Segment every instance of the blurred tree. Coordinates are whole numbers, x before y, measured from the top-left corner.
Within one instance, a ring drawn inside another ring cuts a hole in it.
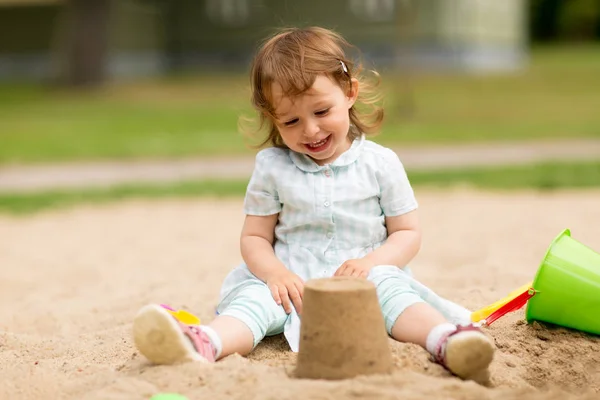
[[[65,74],[65,83],[71,86],[95,86],[104,82],[106,75],[107,56],[109,33],[109,25],[111,0],[67,0],[65,9],[66,15],[64,37],[64,49],[66,57]]]
[[[184,49],[182,39],[182,35],[180,31],[183,24],[183,16],[189,8],[182,0],[154,0],[160,7],[163,17],[163,21],[165,46],[164,48],[169,70],[174,71],[180,69],[183,65]]]
[[[396,48],[397,56],[401,58],[400,63],[406,63],[408,67],[401,69],[402,76],[392,81],[397,85],[396,90],[396,96],[398,103],[396,109],[395,118],[411,119],[415,116],[417,106],[414,86],[413,88],[410,64],[411,51],[410,46],[410,42],[413,38],[418,10],[414,2],[404,1],[395,2],[396,23],[398,36],[397,38],[398,44]]]
[[[179,0],[137,0],[142,4],[147,3],[158,7],[161,16],[162,30],[161,34],[164,41],[164,52],[168,70],[171,71],[176,71],[180,69],[184,66],[185,48],[185,21],[187,16],[196,10],[189,6],[191,5],[189,1]],[[203,0],[194,0],[196,3],[201,4]]]
[[[531,39],[534,41],[552,41],[557,39],[559,34],[558,27],[558,21],[563,0],[529,0],[529,26]]]
[[[559,18],[558,25],[561,33],[564,38],[569,39],[581,40],[592,39],[596,34],[597,30],[600,25],[600,0],[572,0],[564,3],[562,11]]]
[[[600,38],[600,0],[529,0],[529,16],[530,36],[533,41],[552,41],[568,39],[585,40],[592,40]]]

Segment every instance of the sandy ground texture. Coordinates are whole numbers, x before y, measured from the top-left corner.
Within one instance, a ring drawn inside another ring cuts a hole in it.
[[[535,399],[600,398],[600,338],[547,325],[523,323],[523,312],[508,315],[487,329],[498,349],[492,368],[492,381],[489,388],[454,378],[439,366],[431,363],[425,351],[413,345],[390,343],[396,368],[392,375],[361,377],[344,381],[310,381],[290,378],[296,360],[281,336],[267,339],[247,358],[231,356],[213,366],[199,363],[157,367],[150,365],[132,346],[131,321],[138,308],[149,302],[163,302],[195,312],[206,322],[212,319],[221,280],[239,261],[238,238],[243,217],[240,200],[137,201],[99,206],[88,206],[25,217],[0,216],[0,399],[146,399],[158,392],[178,392],[192,399],[393,399],[501,399],[522,398]],[[412,264],[416,276],[441,294],[470,307],[478,307],[496,300],[531,280],[548,245],[563,228],[572,228],[573,237],[592,248],[600,250],[600,191],[513,194],[483,193],[464,189],[442,192],[419,190],[425,236],[422,251]]]

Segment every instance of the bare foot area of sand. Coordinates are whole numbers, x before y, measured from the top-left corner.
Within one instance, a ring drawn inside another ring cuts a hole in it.
[[[214,365],[191,363],[174,366],[152,366],[136,351],[131,339],[131,321],[137,309],[149,302],[162,302],[193,311],[206,322],[212,320],[222,278],[239,262],[238,239],[242,220],[241,201],[194,200],[138,201],[49,212],[28,217],[0,217],[0,399],[146,399],[158,392],[178,392],[192,399],[318,399],[411,399],[434,398],[461,399],[533,399],[596,398],[600,395],[600,337],[536,323],[524,324],[522,311],[509,315],[485,330],[496,342],[497,352],[491,370],[491,384],[486,387],[452,377],[417,346],[390,342],[396,367],[392,375],[363,377],[345,381],[309,381],[290,378],[296,359],[281,336],[265,340],[248,359],[233,355]],[[574,238],[592,248],[600,251],[600,191],[514,194],[484,193],[462,189],[451,192],[419,191],[424,235],[424,248],[412,264],[416,277],[443,295],[474,309],[492,302],[531,280],[551,240],[566,227],[571,229]]]

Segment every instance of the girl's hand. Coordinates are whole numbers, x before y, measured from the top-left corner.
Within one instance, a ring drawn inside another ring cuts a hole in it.
[[[273,273],[267,278],[266,283],[270,290],[273,298],[278,305],[282,305],[287,314],[292,313],[292,303],[299,316],[302,312],[302,300],[304,285],[304,283],[300,277],[292,272],[284,268],[283,268]]]
[[[370,271],[375,265],[371,262],[364,258],[359,259],[354,259],[348,260],[341,265],[334,274],[334,276],[350,276],[364,278],[366,279]]]

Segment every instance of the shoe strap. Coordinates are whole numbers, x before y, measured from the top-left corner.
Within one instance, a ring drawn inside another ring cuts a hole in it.
[[[448,332],[441,337],[436,347],[436,351],[433,355],[436,361],[445,367],[446,365],[446,361],[445,357],[446,353],[446,346],[449,338],[459,333],[467,331],[474,331],[481,332],[481,329],[473,324],[466,325],[457,325],[456,330]]]
[[[207,334],[201,329],[197,326],[192,325],[188,325],[178,322],[183,332],[191,341],[194,347],[199,354],[210,362],[215,362],[215,349]]]

